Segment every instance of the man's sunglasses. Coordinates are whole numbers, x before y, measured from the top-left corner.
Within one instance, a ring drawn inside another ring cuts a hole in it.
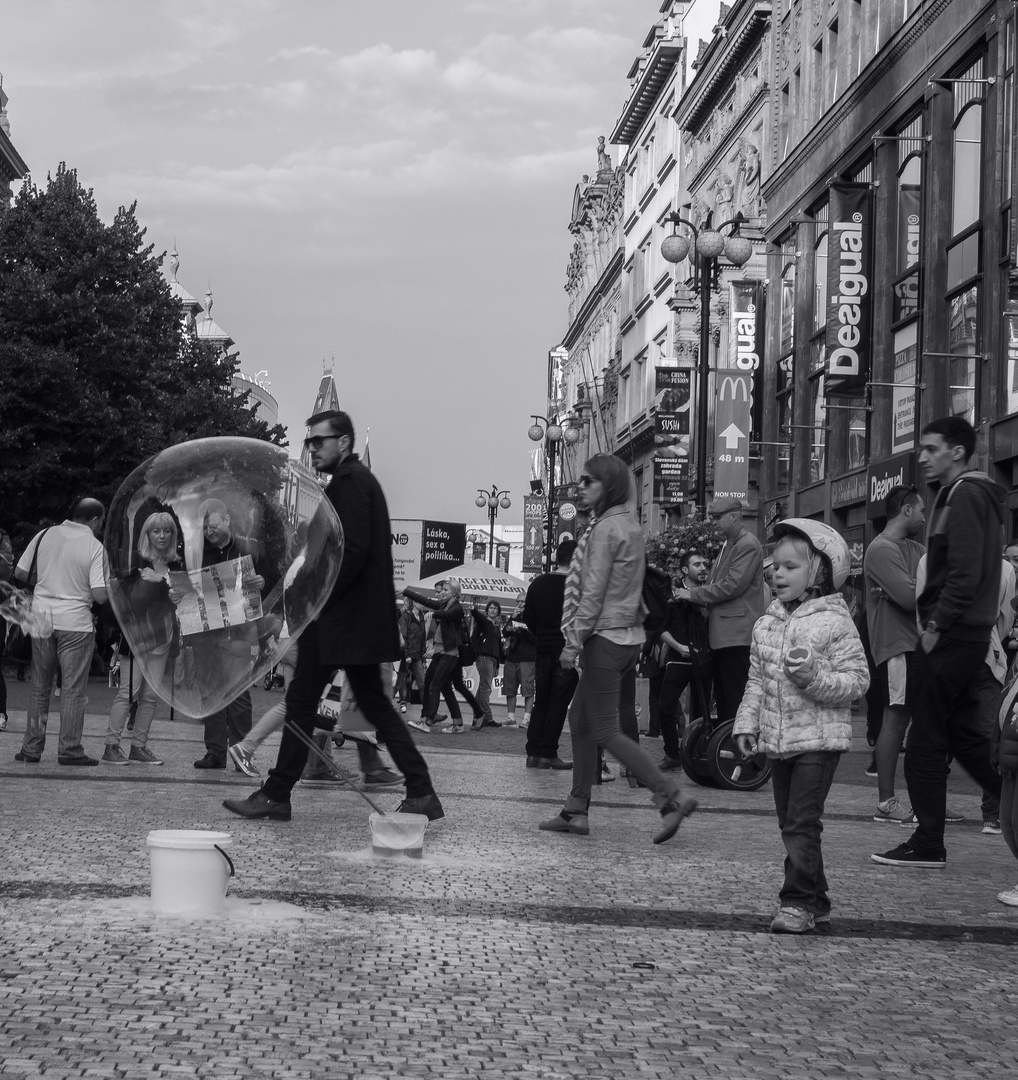
[[[340,437],[336,435],[331,435],[327,436],[317,436],[309,437],[304,440],[304,447],[311,450],[317,450],[321,448],[325,441],[332,439],[336,439]]]

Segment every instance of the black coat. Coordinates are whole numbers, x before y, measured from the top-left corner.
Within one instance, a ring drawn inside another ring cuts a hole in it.
[[[317,620],[318,663],[329,666],[370,665],[399,660],[401,656],[391,550],[391,527],[385,496],[377,480],[354,454],[337,467],[325,493],[340,518],[344,534],[344,553],[341,569],[328,601]]]

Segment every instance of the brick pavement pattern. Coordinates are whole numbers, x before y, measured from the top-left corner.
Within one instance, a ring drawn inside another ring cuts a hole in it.
[[[558,808],[570,774],[523,769],[523,731],[449,737],[421,735],[448,818],[427,836],[423,861],[371,859],[366,806],[353,792],[295,789],[291,823],[243,821],[220,807],[222,798],[251,791],[252,782],[236,773],[199,774],[190,763],[200,754],[201,727],[157,717],[152,736],[164,768],[60,768],[50,751],[39,766],[14,763],[25,715],[13,700],[10,729],[0,737],[0,1076],[19,1078],[477,1078],[784,1078],[1004,1077],[1014,1070],[1018,912],[996,903],[996,892],[1018,880],[1018,871],[1000,839],[979,833],[979,794],[955,776],[950,799],[968,819],[949,830],[947,870],[927,873],[875,866],[868,854],[900,843],[904,830],[870,822],[876,783],[862,776],[867,754],[846,754],[829,801],[824,841],[835,911],[831,929],[802,938],[769,934],[783,855],[769,790],[743,794],[698,787],[701,809],[667,846],[651,845],[656,818],[645,793],[616,783],[595,789],[590,838],[538,834],[535,824]],[[229,830],[237,872],[223,918],[196,921],[155,915],[150,908],[147,832],[157,827]],[[100,747],[106,714],[90,710],[86,718],[86,751]],[[100,686],[91,685],[92,710],[106,708]],[[274,741],[258,754],[263,765],[274,759]],[[388,792],[378,800],[393,809],[400,796]]]

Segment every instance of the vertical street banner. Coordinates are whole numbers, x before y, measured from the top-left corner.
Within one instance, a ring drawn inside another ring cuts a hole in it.
[[[892,403],[892,454],[912,450],[915,444],[917,395],[917,322],[912,322],[894,334],[894,351]]]
[[[715,405],[714,486],[714,498],[732,497],[744,500],[748,499],[749,472],[749,436],[751,425],[752,375],[733,369],[722,369],[717,372],[717,397]]]
[[[427,578],[460,565],[465,561],[466,539],[466,523],[455,523],[431,521],[424,520],[422,524],[422,544],[420,566],[420,579]]]
[[[541,572],[543,568],[542,562],[544,543],[544,525],[546,510],[546,502],[544,496],[526,495],[523,501],[523,551],[522,572]]]
[[[691,386],[691,372],[687,369],[668,367],[655,367],[655,418],[654,439],[655,453],[663,456],[688,457],[690,438]]]
[[[496,542],[495,547],[495,567],[503,571],[508,574],[509,570],[511,547],[510,543]]]
[[[825,390],[828,396],[863,397],[870,372],[872,313],[871,285],[872,241],[872,194],[869,184],[834,184],[830,190],[830,224],[828,238],[828,283]]]
[[[757,438],[761,438],[763,415],[762,358],[764,354],[765,328],[765,287],[763,282],[758,280],[732,281],[730,288],[730,316],[728,368],[751,377],[751,390],[750,401],[751,419],[750,428]]]
[[[394,585],[398,593],[405,585],[414,583],[422,579],[421,566],[423,524],[421,520],[407,519],[392,519],[391,524],[391,546],[394,570]]]
[[[689,498],[690,485],[689,464],[688,460],[655,457],[653,463],[653,499],[655,503],[673,506],[683,503]]]

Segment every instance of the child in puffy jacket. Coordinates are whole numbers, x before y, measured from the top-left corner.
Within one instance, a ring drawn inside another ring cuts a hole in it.
[[[829,920],[831,907],[821,851],[822,813],[841,753],[852,748],[851,703],[869,687],[868,665],[861,641],[844,599],[836,591],[848,577],[849,555],[844,539],[832,527],[806,519],[786,519],[774,529],[779,539],[773,551],[773,587],[776,597],[753,627],[749,680],[732,729],[742,755],[765,753],[772,763],[772,784],[778,821],[787,854],[784,883],[779,894],[779,908],[770,925],[773,932],[804,933]]]
[[[1018,802],[1015,797],[1018,780],[1018,664],[1014,664],[1003,693],[991,745],[991,764],[1000,772],[1002,779],[999,814],[1001,828],[1006,844],[1014,856],[1018,859]],[[1018,884],[1014,888],[1000,892],[997,898],[1003,904],[1018,907]],[[1011,604],[1018,604],[1018,597]]]

